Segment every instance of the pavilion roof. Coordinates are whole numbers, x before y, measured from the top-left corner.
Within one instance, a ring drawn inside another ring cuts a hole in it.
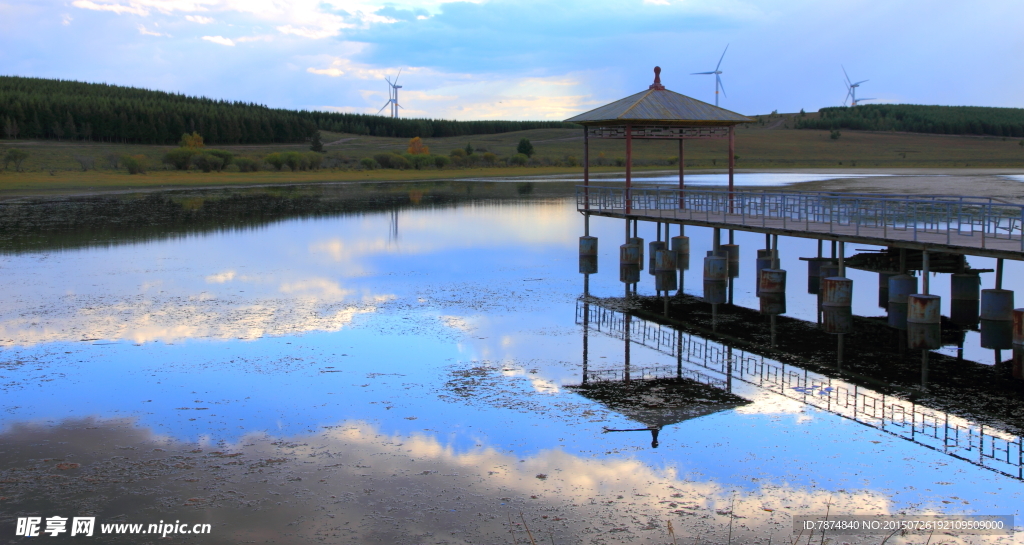
[[[641,125],[710,126],[726,126],[754,122],[751,118],[666,89],[660,84],[660,68],[655,68],[655,83],[646,90],[570,118],[564,121],[586,125],[623,125],[627,123]]]

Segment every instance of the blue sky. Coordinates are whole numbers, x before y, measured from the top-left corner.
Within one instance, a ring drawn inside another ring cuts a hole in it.
[[[663,67],[663,81],[669,89],[713,103],[714,78],[689,73],[712,70],[726,45],[721,106],[746,114],[817,109],[843,103],[843,64],[854,80],[868,79],[857,94],[884,102],[1024,107],[1024,35],[1018,26],[1024,19],[1024,3],[1017,0],[971,2],[927,1],[694,0],[562,1],[509,0],[376,2],[367,0],[0,0],[0,74],[114,83],[289,108],[375,113],[387,100],[385,77],[401,70],[403,116],[466,119],[562,119],[647,88],[654,64]]]

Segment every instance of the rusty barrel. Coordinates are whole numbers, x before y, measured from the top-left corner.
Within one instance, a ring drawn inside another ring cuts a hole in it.
[[[985,289],[981,291],[981,309],[980,316],[981,320],[1008,321],[1012,321],[1012,314],[1014,303],[1014,294],[1012,290],[998,289]]]
[[[712,304],[721,304],[726,302],[727,298],[727,280],[705,280],[703,283],[703,291],[705,302]]]
[[[989,320],[982,318],[980,321],[980,330],[981,346],[987,349],[1004,350],[1012,348],[1013,344],[1013,322],[1009,320]]]
[[[677,267],[679,271],[685,271],[690,269],[690,253],[680,254],[676,253],[676,259]]]
[[[821,287],[822,307],[850,307],[852,304],[852,292],[853,280],[843,277],[833,276],[831,277],[823,277]]]
[[[918,323],[908,322],[907,327],[907,348],[915,350],[934,350],[941,347],[941,326],[937,323]]]
[[[839,277],[839,268],[837,263],[831,262],[821,264],[819,271],[819,277],[822,279],[830,277]]]
[[[704,268],[703,277],[705,281],[725,282],[728,278],[728,264],[727,259],[723,256],[718,256],[710,255],[704,258]]]
[[[808,276],[807,293],[812,294],[818,294],[820,289],[821,267],[828,264],[834,264],[834,260],[830,258],[808,258],[806,259],[808,266]]]
[[[888,304],[887,313],[887,324],[891,327],[898,330],[906,330],[908,325],[907,319],[908,315],[908,304],[895,302],[890,301]]]
[[[579,256],[594,256],[598,255],[598,241],[597,237],[587,236],[581,236],[579,239]]]
[[[725,244],[720,246],[721,250],[725,251],[728,262],[728,273],[730,278],[736,278],[739,274],[739,265],[740,249],[739,245],[733,244]]]
[[[663,249],[660,249],[654,255],[654,270],[657,272],[668,271],[675,272],[677,269],[677,256],[675,252]]]
[[[671,237],[670,249],[680,255],[690,253],[690,242],[689,237],[682,235]]]
[[[677,273],[675,269],[669,270],[659,270],[655,272],[655,287],[656,291],[670,291],[678,289],[677,278]]]
[[[760,296],[760,313],[768,315],[778,315],[786,313],[786,293],[765,293]]]
[[[848,306],[833,306],[822,308],[822,325],[825,332],[831,334],[842,334],[851,333],[853,329],[853,321],[852,308]]]
[[[902,274],[890,277],[889,282],[889,295],[888,302],[895,303],[906,304],[908,295],[918,293],[918,285],[917,278],[909,275]]]
[[[631,284],[639,282],[640,278],[640,269],[638,264],[634,263],[622,263],[620,266],[620,282]]]
[[[761,271],[765,269],[771,269],[773,265],[773,250],[758,249],[755,267],[755,295],[760,296]]]
[[[779,269],[764,269],[761,271],[758,289],[759,296],[764,296],[768,294],[785,293],[786,283],[786,271]]]
[[[878,275],[878,299],[877,303],[878,307],[883,309],[887,308],[889,297],[889,278],[896,275],[890,273],[879,272]]]
[[[598,271],[598,259],[596,255],[579,255],[579,273],[584,274],[596,274]]]
[[[662,241],[651,241],[648,245],[648,269],[651,275],[654,275],[656,269],[655,265],[656,255],[658,251],[667,250],[667,244]]]
[[[1018,309],[1014,309],[1012,315],[1013,320],[1012,321],[1013,325],[1012,330],[1012,343],[1015,345],[1024,345],[1024,308],[1020,308]]]
[[[907,320],[908,324],[937,324],[941,323],[941,299],[939,295],[923,294],[913,294],[908,296],[907,309]]]
[[[1024,345],[1014,345],[1013,348],[1012,373],[1013,378],[1018,379],[1024,379]]]
[[[644,246],[644,239],[640,237],[631,237],[626,239],[626,244],[633,244],[637,246],[639,250],[638,258],[637,263],[640,267],[641,270],[643,270]]]
[[[620,264],[629,264],[640,265],[641,255],[640,247],[634,244],[627,243],[627,244],[620,245]]]
[[[950,320],[957,325],[972,327],[976,325],[980,317],[979,311],[980,293],[980,277],[976,274],[952,274],[951,279],[951,297]]]

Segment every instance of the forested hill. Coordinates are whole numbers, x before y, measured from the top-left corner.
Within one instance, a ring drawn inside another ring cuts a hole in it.
[[[830,130],[835,129],[916,132],[921,133],[971,135],[989,135],[1009,137],[1024,137],[1024,109],[963,106],[937,106],[894,104],[872,104],[853,107],[832,107],[819,110],[820,117],[816,119],[802,119],[797,122],[797,128]]]
[[[49,79],[0,76],[0,136],[10,139],[86,140],[151,144],[176,144],[185,132],[198,131],[209,144],[262,144],[304,141],[318,129],[331,131],[394,137],[433,137],[499,133],[540,128],[571,127],[575,125],[558,122],[532,121],[459,121],[424,119],[397,119],[372,115],[276,109],[257,104],[234,102],[121,86]]]

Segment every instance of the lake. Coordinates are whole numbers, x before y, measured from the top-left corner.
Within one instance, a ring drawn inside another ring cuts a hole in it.
[[[982,345],[977,329],[946,332],[923,380],[920,351],[906,351],[877,303],[877,273],[850,269],[857,320],[838,362],[835,340],[817,326],[817,297],[806,293],[806,257],[817,255],[814,240],[780,239],[781,267],[789,271],[786,314],[777,318],[774,343],[754,292],[754,254],[765,236],[735,232],[742,256],[732,302],[715,311],[702,302],[701,258],[711,247],[711,230],[688,226],[693,258],[666,316],[649,271],[642,271],[637,298],[626,297],[617,271],[622,222],[593,217],[590,234],[599,237],[599,271],[587,280],[578,272],[577,240],[584,230],[570,181],[355,184],[199,190],[11,201],[0,206],[0,252],[4,282],[0,312],[0,503],[0,527],[11,540],[19,517],[94,517],[103,542],[139,542],[129,525],[173,523],[177,541],[210,543],[269,542],[509,543],[670,543],[764,543],[795,539],[794,515],[1014,515],[1019,528],[1024,492],[1019,455],[1024,419],[1024,384],[1008,376],[1009,349],[998,357]],[[1005,288],[1024,288],[1021,263],[1007,262]],[[949,276],[939,274],[930,281],[949,315]],[[955,542],[1016,543],[1014,536],[959,536]],[[849,543],[880,543],[877,536],[838,536]],[[888,543],[924,542],[928,535],[894,536]],[[968,257],[971,268],[994,268],[994,260]],[[641,223],[639,237],[655,240],[655,226]],[[181,533],[209,523],[208,534]]]

